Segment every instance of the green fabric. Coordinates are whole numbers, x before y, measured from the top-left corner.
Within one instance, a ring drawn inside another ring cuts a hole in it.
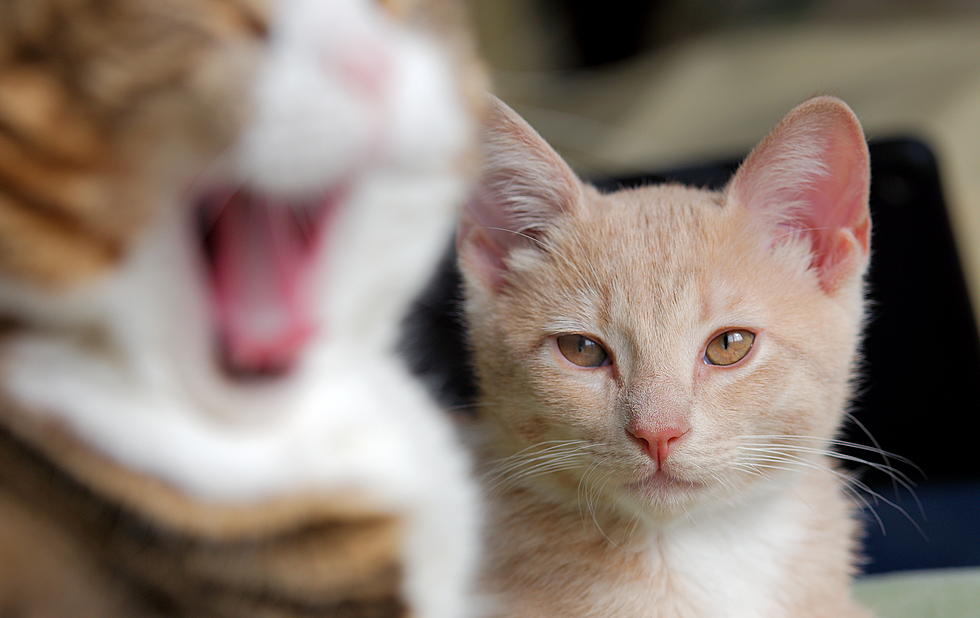
[[[948,569],[878,575],[866,577],[858,581],[855,587],[856,597],[880,618],[980,618],[980,568]]]

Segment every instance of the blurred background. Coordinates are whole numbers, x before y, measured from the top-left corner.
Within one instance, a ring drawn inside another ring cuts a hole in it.
[[[742,156],[793,106],[816,93],[843,97],[861,118],[872,145],[873,266],[870,284],[873,306],[865,349],[864,379],[845,439],[899,453],[921,468],[852,448],[843,452],[895,466],[914,483],[921,510],[908,490],[868,466],[859,476],[881,498],[865,493],[876,514],[868,512],[867,573],[980,565],[980,437],[973,422],[980,412],[980,348],[976,329],[980,306],[980,1],[736,0],[723,3],[700,0],[470,0],[472,16],[497,94],[526,118],[585,177],[605,187],[668,179],[721,187]]]

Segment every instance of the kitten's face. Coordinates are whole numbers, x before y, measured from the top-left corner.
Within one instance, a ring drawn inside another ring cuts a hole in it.
[[[668,515],[734,498],[748,487],[783,472],[754,445],[781,441],[773,436],[830,437],[840,422],[862,317],[861,278],[867,253],[866,156],[858,128],[842,104],[822,100],[794,113],[754,154],[724,194],[672,186],[649,187],[603,195],[578,183],[554,155],[541,148],[540,139],[508,113],[498,110],[491,146],[484,196],[471,210],[460,234],[461,264],[467,279],[468,313],[484,401],[502,431],[506,452],[551,453],[556,473],[538,477],[539,482],[571,492],[597,492],[632,512]],[[786,140],[797,137],[849,150],[820,163],[832,172],[859,175],[825,187],[830,213],[794,211],[800,225],[781,209],[790,199],[787,189],[775,195],[757,182],[798,182],[816,169],[804,160],[783,176],[773,173]],[[505,176],[550,168],[520,197],[505,192],[529,182],[502,183]],[[842,141],[799,126],[800,122],[841,129]],[[532,238],[532,242],[487,228],[515,229]],[[538,144],[533,151],[506,137],[507,133]],[[796,445],[819,447],[817,442],[790,441]],[[769,216],[772,207],[784,214]]]
[[[188,393],[208,410],[247,408],[254,397],[235,393],[250,386],[240,376],[289,377],[307,365],[311,355],[335,356],[338,363],[353,353],[388,353],[401,314],[431,269],[472,165],[472,120],[479,106],[468,44],[452,3],[440,0],[378,2],[371,0],[121,0],[117,2],[14,0],[0,23],[0,315],[35,330],[70,339],[97,333],[92,353],[107,349],[163,389]]]

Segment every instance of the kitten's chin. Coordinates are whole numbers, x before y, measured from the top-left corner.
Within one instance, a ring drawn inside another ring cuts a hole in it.
[[[678,492],[692,492],[704,489],[705,483],[680,477],[663,471],[659,470],[627,485],[631,490],[642,493],[647,493],[655,495],[671,495]]]
[[[691,480],[659,470],[642,477],[627,484],[626,489],[633,499],[645,505],[651,505],[655,510],[663,512],[672,512],[679,509],[684,509],[698,498],[707,488],[706,483],[696,480]]]

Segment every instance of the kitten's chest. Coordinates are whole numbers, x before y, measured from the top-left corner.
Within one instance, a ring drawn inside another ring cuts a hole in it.
[[[510,615],[595,617],[626,616],[641,618],[677,618],[717,616],[748,618],[783,615],[788,597],[795,596],[790,557],[798,551],[804,533],[799,518],[778,508],[774,513],[754,512],[655,529],[644,533],[619,535],[609,528],[600,542],[580,520],[571,523],[560,534],[552,518],[549,530],[524,528],[525,539],[518,556],[511,555],[506,570],[512,569],[503,588],[518,592],[519,604]]]
[[[774,522],[765,537],[755,534],[756,530],[738,529],[735,525],[698,526],[656,535],[636,557],[635,564],[644,575],[641,580],[646,588],[629,595],[640,601],[633,611],[638,616],[678,617],[699,616],[757,617],[778,615],[780,582],[786,583],[787,555],[797,546],[798,536],[792,522]]]

